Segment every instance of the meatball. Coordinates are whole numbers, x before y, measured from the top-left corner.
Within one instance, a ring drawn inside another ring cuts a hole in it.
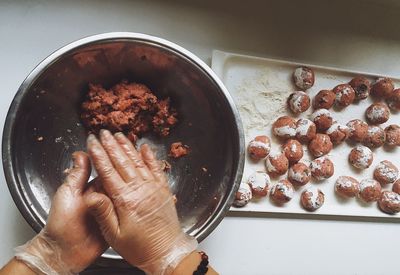
[[[349,130],[349,139],[354,141],[357,142],[361,142],[366,138],[368,130],[368,125],[367,123],[363,121],[358,119],[356,119],[349,121],[346,125],[348,126]]]
[[[257,171],[252,174],[249,177],[247,182],[251,189],[253,196],[258,197],[265,197],[268,193],[271,182],[269,175],[266,173],[261,171]]]
[[[400,194],[400,179],[399,179],[395,181],[392,187],[392,191],[397,193]]]
[[[283,179],[281,180],[280,180],[272,187],[270,196],[273,201],[278,204],[283,204],[289,202],[293,197],[294,193],[294,189],[292,185],[288,180]]]
[[[318,133],[313,140],[309,143],[308,147],[311,154],[315,157],[320,157],[324,155],[329,153],[332,149],[333,145],[328,135],[324,134],[320,134]]]
[[[303,118],[301,118],[297,121],[296,126],[296,138],[301,142],[307,143],[315,137],[316,133],[316,126],[311,120]]]
[[[248,152],[251,158],[255,160],[259,160],[265,158],[269,153],[271,149],[271,144],[270,140],[267,136],[261,135],[263,136],[256,136],[253,140],[249,142],[248,147]]]
[[[270,154],[267,158],[265,163],[266,167],[267,170],[270,175],[274,177],[285,174],[287,171],[289,166],[289,162],[285,155],[280,153],[276,154]]]
[[[359,169],[367,169],[372,164],[373,160],[373,154],[371,150],[367,147],[365,146],[359,145],[354,148],[351,151],[348,158],[351,165]]]
[[[321,131],[325,131],[331,126],[333,122],[333,118],[330,112],[326,109],[319,109],[315,111],[314,112],[311,116],[311,120],[315,123],[317,130]]]
[[[324,203],[324,193],[319,189],[312,187],[308,188],[302,192],[301,197],[301,204],[304,209],[308,211],[314,211],[320,208]]]
[[[300,113],[305,112],[310,106],[310,98],[305,92],[301,91],[297,91],[295,92],[294,92],[289,96],[287,101],[289,107],[292,112],[297,114]]]
[[[379,102],[380,103],[375,103],[369,106],[366,110],[365,114],[368,121],[373,124],[380,124],[384,123],[389,120],[390,112],[388,107],[385,103]]]
[[[360,185],[358,181],[352,177],[348,176],[340,176],[336,181],[335,186],[335,190],[340,196],[348,198],[354,197],[358,195],[360,191]]]
[[[377,166],[374,171],[374,178],[379,182],[382,184],[390,184],[395,182],[398,177],[399,172],[397,167],[391,162],[387,160],[385,160],[380,162]]]
[[[330,109],[333,105],[335,101],[336,96],[334,92],[331,90],[320,90],[317,95],[314,97],[313,104],[314,109]]]
[[[284,139],[293,138],[296,136],[296,121],[292,118],[288,116],[282,116],[277,119],[272,126],[273,132],[277,137],[284,138]]]
[[[381,210],[386,213],[391,214],[395,214],[399,212],[400,212],[400,195],[394,192],[388,191],[383,191],[378,201],[378,205]]]
[[[310,88],[314,85],[315,78],[314,73],[312,69],[308,67],[303,66],[301,67],[296,68],[293,74],[293,79],[295,84],[298,88],[302,90],[306,90]]]
[[[311,177],[311,172],[309,167],[305,164],[301,162],[299,162],[290,167],[288,174],[288,180],[293,184],[297,186],[302,186],[306,184],[310,181]]]
[[[385,132],[381,127],[372,125],[373,126],[369,126],[368,129],[367,134],[363,141],[363,144],[366,146],[370,148],[376,148],[380,147],[384,144],[386,139],[385,134]]]
[[[296,140],[292,139],[290,139],[282,146],[282,150],[285,155],[289,161],[290,163],[294,163],[300,160],[303,156],[303,148],[300,142]]]
[[[353,103],[353,102],[355,98],[355,92],[353,88],[348,84],[339,84],[341,85],[337,85],[333,90],[333,91],[335,94],[335,104],[340,107],[345,107]]]
[[[371,90],[371,95],[378,98],[387,98],[391,96],[393,92],[394,88],[394,86],[393,81],[389,78],[380,78],[372,85]]]
[[[311,174],[315,179],[320,181],[326,179],[330,178],[334,173],[334,166],[331,160],[325,156],[324,156],[313,160],[310,165],[311,173]]]
[[[341,143],[347,139],[349,135],[350,131],[348,127],[345,125],[344,125],[337,123],[333,123],[331,127],[326,131],[326,133],[329,137],[332,142],[332,143],[336,145]]]
[[[366,78],[362,76],[356,76],[358,77],[354,77],[349,83],[350,86],[354,89],[355,93],[355,97],[357,100],[361,100],[366,99],[369,95],[371,87],[370,81]]]
[[[396,125],[392,124],[394,125],[390,125],[385,128],[386,144],[390,146],[400,146],[400,126]]]
[[[367,202],[377,201],[380,197],[382,189],[382,188],[379,182],[373,179],[365,179],[360,182],[360,191],[359,196],[363,201],[369,203]]]
[[[233,206],[238,207],[243,207],[248,204],[248,203],[252,198],[252,192],[250,186],[246,183],[242,183],[236,193],[234,203],[233,201]]]
[[[400,89],[395,89],[392,93],[387,99],[387,103],[390,109],[394,110],[395,111],[400,111]]]

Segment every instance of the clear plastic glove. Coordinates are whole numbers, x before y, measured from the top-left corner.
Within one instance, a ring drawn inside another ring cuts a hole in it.
[[[169,189],[168,183],[158,161],[147,145],[142,146],[139,153],[123,134],[118,133],[113,136],[109,131],[103,130],[100,134],[100,143],[93,134],[88,137],[88,152],[101,180],[106,194],[94,192],[87,197],[87,202],[91,212],[96,219],[107,242],[123,257],[131,264],[140,268],[148,274],[171,274],[180,261],[197,248],[197,241],[183,232],[178,219],[173,197]]]
[[[84,196],[88,193],[94,192],[94,187],[86,189],[86,184],[89,178],[91,169],[90,161],[86,153],[80,152],[73,153],[74,166],[68,173],[64,183],[58,189],[53,199],[47,223],[43,230],[35,237],[25,245],[16,248],[16,258],[23,261],[35,271],[39,274],[75,274],[83,270],[105,251],[107,245],[94,219],[88,212],[87,204],[85,203]]]

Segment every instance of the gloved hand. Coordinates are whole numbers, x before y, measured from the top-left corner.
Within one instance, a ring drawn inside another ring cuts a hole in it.
[[[39,234],[26,244],[16,248],[16,257],[24,262],[39,274],[75,274],[81,271],[89,265],[104,252],[107,247],[108,247],[93,217],[88,213],[88,209],[84,199],[85,194],[94,191],[94,187],[88,188],[85,186],[89,178],[91,169],[90,161],[86,153],[80,152],[73,153],[74,166],[68,173],[64,183],[58,189],[53,199],[48,219],[44,228]]]
[[[94,192],[87,197],[87,203],[91,212],[96,219],[107,242],[123,257],[131,264],[140,268],[148,274],[171,274],[179,262],[197,248],[197,241],[183,232],[178,219],[173,197],[169,189],[168,183],[159,163],[150,149],[146,144],[142,146],[139,153],[126,137],[120,133],[115,134],[115,138],[108,130],[101,130],[100,135],[101,144],[92,134],[88,138],[88,152],[101,180],[106,194]]]

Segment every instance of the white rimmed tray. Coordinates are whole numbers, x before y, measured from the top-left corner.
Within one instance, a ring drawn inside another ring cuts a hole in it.
[[[339,84],[347,82],[357,75],[362,75],[367,77],[372,81],[381,75],[346,70],[285,61],[242,55],[215,50],[212,57],[212,68],[222,80],[233,97],[241,115],[245,134],[246,145],[256,135],[265,134],[272,138],[272,151],[280,151],[280,144],[273,136],[271,132],[271,125],[276,118],[283,115],[295,116],[286,109],[286,97],[296,89],[292,81],[292,74],[295,68],[302,64],[313,68],[316,78],[315,85],[306,92],[313,98],[316,93],[323,89],[330,89]],[[374,154],[374,161],[370,168],[362,171],[355,170],[348,163],[348,155],[354,144],[345,142],[332,150],[329,156],[335,165],[335,174],[330,179],[320,182],[313,180],[304,187],[297,189],[292,200],[284,206],[277,206],[270,201],[268,197],[252,201],[243,208],[231,208],[231,212],[243,212],[256,214],[269,213],[310,215],[310,217],[318,215],[369,218],[376,218],[400,222],[400,215],[388,215],[379,210],[376,203],[367,204],[357,199],[343,199],[337,196],[334,191],[334,184],[338,176],[345,175],[352,176],[359,180],[366,178],[372,178],[373,170],[379,162],[386,159],[391,161],[400,169],[400,148],[381,147],[373,150]],[[300,193],[307,187],[312,185],[319,188],[325,193],[325,204],[315,212],[307,212],[300,206]],[[365,121],[364,111],[373,101],[370,97],[339,111],[331,108],[334,118],[339,122],[345,124],[352,119],[358,118]],[[264,162],[253,163],[246,154],[244,173],[242,181],[246,181],[249,175],[255,171],[265,171]],[[390,124],[400,124],[400,113],[392,113],[389,121],[380,126],[385,127]],[[400,88],[400,79],[393,76],[387,76],[393,78],[396,88]],[[312,107],[306,112],[296,117],[310,117]],[[304,160],[311,160],[306,147],[305,148]],[[285,175],[277,179],[272,179],[272,184],[276,183],[278,179],[287,177]],[[386,185],[382,188],[389,191],[392,185]],[[275,102],[271,106],[268,102]]]

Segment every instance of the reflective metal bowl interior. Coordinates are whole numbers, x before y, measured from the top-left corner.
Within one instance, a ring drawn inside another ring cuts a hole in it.
[[[80,105],[87,91],[89,83],[97,83],[109,88],[123,79],[146,84],[160,98],[170,97],[173,105],[179,112],[179,122],[168,137],[162,138],[152,135],[145,135],[138,143],[147,142],[156,150],[159,158],[168,160],[173,166],[169,174],[170,187],[177,197],[177,209],[181,223],[186,232],[194,236],[200,241],[206,237],[222,219],[232,202],[241,178],[243,168],[244,144],[243,133],[238,113],[231,98],[220,81],[210,69],[194,55],[169,41],[141,34],[127,33],[111,33],[85,38],[70,44],[52,54],[35,68],[21,86],[11,105],[6,121],[3,136],[3,163],[8,184],[14,200],[24,217],[35,230],[39,231],[43,226],[47,217],[52,196],[63,179],[63,171],[71,165],[71,154],[77,150],[85,150],[86,132],[80,121]],[[191,147],[190,154],[180,159],[173,160],[168,157],[169,144],[180,140]],[[109,250],[102,256],[108,258],[120,258],[115,252]]]

